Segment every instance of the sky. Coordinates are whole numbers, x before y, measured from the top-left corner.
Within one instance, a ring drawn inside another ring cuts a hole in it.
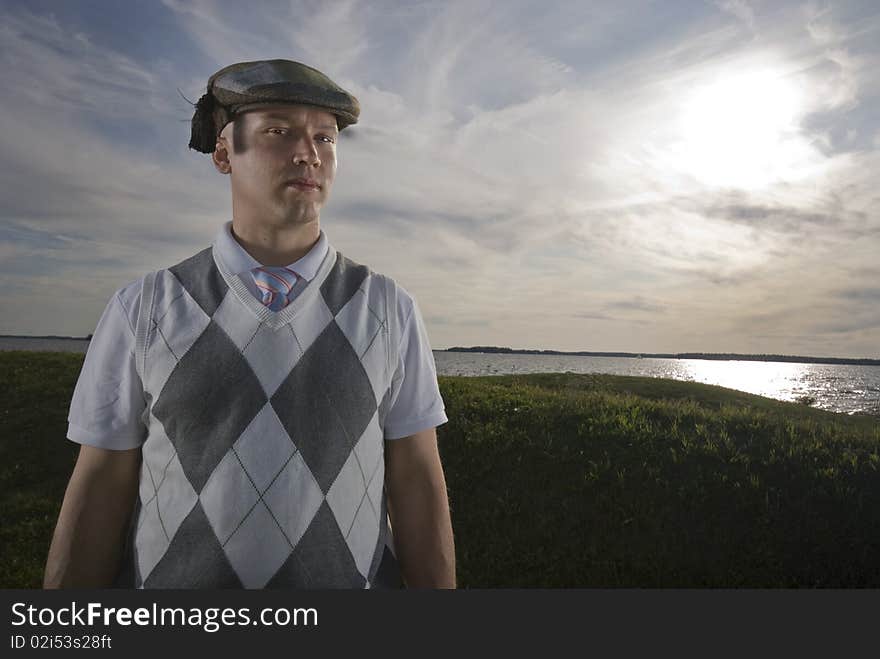
[[[670,2],[478,2],[227,2],[168,0],[150,2],[7,0],[0,4],[0,82],[6,91],[0,111],[0,334],[84,336],[92,332],[112,293],[151,270],[170,266],[209,245],[232,213],[228,178],[216,173],[208,156],[187,149],[193,106],[213,72],[235,61],[288,58],[316,67],[360,99],[360,123],[343,131],[338,147],[339,171],[320,223],[332,244],[350,258],[392,277],[417,299],[433,348],[480,345],[565,350],[652,352],[729,352],[880,358],[880,6],[875,2],[690,1]]]

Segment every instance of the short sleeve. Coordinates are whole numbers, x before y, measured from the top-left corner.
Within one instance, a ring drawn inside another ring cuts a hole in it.
[[[118,291],[109,301],[98,323],[89,345],[80,375],[72,397],[68,418],[67,438],[77,443],[113,450],[124,450],[138,447],[144,442],[147,430],[142,420],[146,406],[141,379],[136,371],[134,353],[134,331],[135,315],[139,306],[140,289],[139,280]]]
[[[398,293],[398,316],[403,319],[396,369],[392,380],[390,406],[386,416],[384,433],[387,440],[399,439],[442,424],[448,421],[437,381],[435,364],[427,333],[416,301],[400,287]]]

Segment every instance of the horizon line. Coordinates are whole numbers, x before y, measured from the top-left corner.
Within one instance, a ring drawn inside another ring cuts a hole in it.
[[[744,358],[748,357],[765,358],[760,361],[784,361],[807,360],[814,363],[869,362],[873,365],[880,365],[880,357],[839,357],[825,356],[791,355],[776,353],[746,353],[724,352],[688,351],[672,353],[660,353],[617,351],[590,351],[586,350],[572,351],[564,351],[552,349],[544,349],[512,348],[496,346],[454,346],[447,348],[438,348],[433,350],[440,352],[474,352],[512,354],[538,354],[584,356],[602,356],[656,358],[697,358],[717,359],[728,358]],[[772,357],[782,359],[768,359]]]
[[[746,353],[690,351],[671,353],[658,353],[623,351],[590,351],[586,350],[568,351],[553,349],[521,348],[512,348],[501,346],[453,346],[445,348],[431,348],[435,352],[473,352],[511,354],[536,354],[586,356],[606,356],[632,358],[640,357],[644,358],[679,359],[683,358],[708,359],[758,357],[765,358],[761,361],[784,361],[805,360],[814,363],[871,362],[867,365],[880,365],[880,357],[845,357],[793,355],[778,353]],[[58,335],[12,335],[0,334],[0,338],[78,340],[83,341],[90,340],[93,335],[80,336]],[[783,359],[766,359],[772,357]]]

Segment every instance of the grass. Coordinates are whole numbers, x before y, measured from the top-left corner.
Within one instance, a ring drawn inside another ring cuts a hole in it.
[[[788,587],[792,586],[880,586],[880,455],[880,424],[877,419],[835,414],[707,385],[646,378],[600,375],[546,374],[471,378],[440,378],[450,422],[441,428],[441,448],[452,504],[461,584],[475,586]]]
[[[470,378],[440,377],[440,384],[450,422],[438,430],[452,509],[460,584],[465,587],[621,587],[847,587],[880,585],[880,424],[877,418],[841,415],[698,383],[607,375],[542,374]],[[67,408],[84,356],[62,353],[0,352],[3,429],[0,442],[0,505],[4,512],[0,535],[0,587],[39,587],[48,544],[78,447],[65,438]]]
[[[0,526],[0,588],[32,588],[41,586],[43,569],[51,536],[63,496],[78,450],[75,444],[66,439],[68,406],[85,355],[80,354],[14,351],[0,353],[0,369],[5,374],[0,383],[0,413],[2,417],[0,440],[0,508],[3,512],[3,520]]]

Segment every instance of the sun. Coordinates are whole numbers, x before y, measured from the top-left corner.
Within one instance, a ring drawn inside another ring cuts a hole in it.
[[[677,129],[678,137],[671,146],[669,156],[675,168],[708,185],[749,189],[760,188],[780,180],[793,180],[813,158],[815,151],[801,130],[799,124],[805,113],[805,101],[800,88],[785,75],[769,70],[753,71],[720,76],[695,87],[681,102]]]

